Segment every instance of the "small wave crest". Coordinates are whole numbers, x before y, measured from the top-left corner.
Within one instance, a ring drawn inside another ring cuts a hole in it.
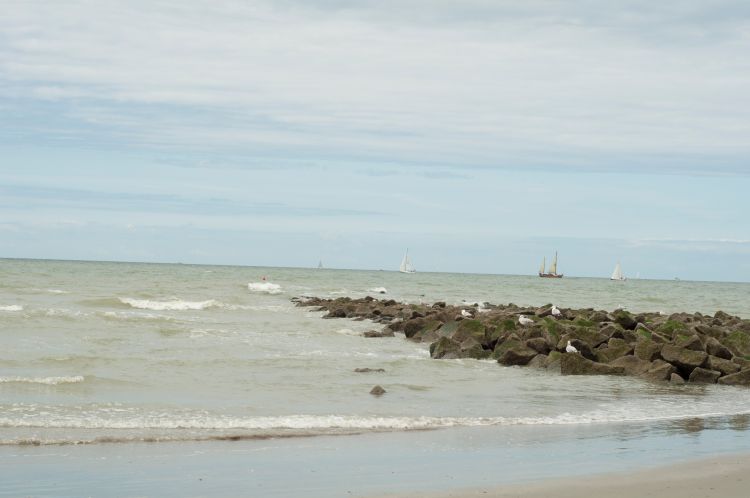
[[[248,284],[248,289],[252,292],[264,293],[271,294],[279,294],[283,292],[283,291],[280,285],[269,282],[252,282]]]
[[[26,383],[37,384],[52,385],[76,383],[84,382],[85,378],[82,376],[64,376],[42,377],[31,377],[9,376],[4,377],[0,377],[0,383]]]
[[[144,299],[124,298],[119,298],[119,301],[134,308],[158,311],[164,311],[201,310],[216,307],[220,307],[221,303],[213,299],[202,301],[190,301],[176,300],[161,301]]]
[[[24,307],[21,305],[8,305],[4,306],[0,306],[0,311],[10,312],[14,312],[23,311]]]
[[[369,292],[372,292],[382,294],[387,294],[387,289],[384,287],[376,287],[368,289]]]

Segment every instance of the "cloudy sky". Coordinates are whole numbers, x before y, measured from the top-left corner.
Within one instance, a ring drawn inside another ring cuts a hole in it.
[[[650,278],[750,281],[750,7],[747,1],[627,0],[605,4],[591,0],[272,1],[0,0],[0,257],[22,257],[288,266],[315,266],[320,258],[329,267],[395,269],[408,246],[417,270],[533,274],[544,256],[560,252],[560,270],[569,275],[607,277],[619,259],[626,275]]]

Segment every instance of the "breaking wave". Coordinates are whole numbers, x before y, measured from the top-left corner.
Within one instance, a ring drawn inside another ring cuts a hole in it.
[[[64,376],[42,377],[31,377],[9,376],[7,377],[0,377],[0,383],[27,383],[36,384],[53,385],[75,383],[80,383],[86,379],[82,376]]]
[[[24,309],[22,305],[8,305],[4,306],[0,306],[0,311],[13,312],[23,311],[23,309]]]
[[[123,298],[119,298],[119,301],[134,308],[158,311],[163,311],[168,310],[172,311],[189,310],[201,310],[216,307],[222,307],[221,303],[213,299],[202,301],[190,301],[176,300],[160,301],[143,299]]]
[[[255,292],[271,294],[279,294],[283,292],[283,291],[280,285],[269,282],[252,282],[248,284],[248,288],[251,292]]]

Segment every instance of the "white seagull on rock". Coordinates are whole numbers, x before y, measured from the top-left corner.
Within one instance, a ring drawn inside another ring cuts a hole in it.
[[[464,317],[472,317],[473,315],[472,313],[464,309],[461,310],[461,315]]]
[[[554,305],[553,304],[551,311],[552,316],[557,317],[561,316],[562,314],[560,310]]]
[[[567,341],[566,352],[571,353],[577,353],[579,352],[576,347],[572,345],[570,340]]]
[[[528,318],[523,315],[520,315],[518,320],[521,325],[529,325],[534,323],[533,320],[532,320]]]

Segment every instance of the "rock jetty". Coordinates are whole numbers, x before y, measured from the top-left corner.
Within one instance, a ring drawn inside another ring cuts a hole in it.
[[[502,305],[478,304],[454,306],[439,301],[431,305],[400,303],[392,299],[380,300],[369,296],[361,299],[293,298],[298,306],[312,307],[328,313],[322,318],[345,318],[370,321],[383,325],[383,330],[367,333],[366,337],[382,337],[402,332],[408,340],[429,343],[430,356],[437,359],[467,358],[494,359],[503,365],[515,365],[549,369],[565,375],[632,375],[655,381],[666,381],[674,383],[714,383],[750,386],[750,321],[719,311],[712,316],[695,313],[676,313],[669,315],[654,313],[634,314],[622,309],[611,311],[559,308],[560,313],[553,317],[551,304],[536,308],[522,307],[512,304]],[[577,349],[577,353],[565,353],[568,340]],[[532,321],[522,326],[519,320],[521,314]]]

